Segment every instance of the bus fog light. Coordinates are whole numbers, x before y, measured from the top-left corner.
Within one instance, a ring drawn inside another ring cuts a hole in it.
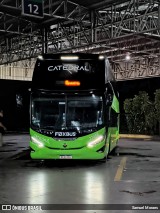
[[[105,136],[101,135],[99,136],[90,142],[88,143],[87,147],[92,148],[93,147],[104,140],[104,137]]]
[[[44,145],[40,140],[33,136],[31,136],[31,141],[36,144],[37,144],[39,148],[43,148],[44,146]]]

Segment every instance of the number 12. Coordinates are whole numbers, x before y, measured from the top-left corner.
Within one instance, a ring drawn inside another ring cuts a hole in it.
[[[29,12],[35,14],[39,14],[38,11],[39,8],[38,5],[36,5],[28,4],[29,10]]]

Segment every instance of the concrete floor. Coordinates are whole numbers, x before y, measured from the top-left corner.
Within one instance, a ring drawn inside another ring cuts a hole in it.
[[[138,213],[142,211],[133,208],[141,204],[141,206],[154,204],[155,207],[160,207],[160,154],[160,141],[150,141],[126,139],[120,139],[118,147],[118,155],[112,156],[104,163],[99,162],[77,161],[54,161],[41,164],[38,162],[34,162],[29,159],[28,147],[29,135],[9,135],[4,137],[4,147],[0,148],[0,204],[40,204],[61,204],[60,206],[52,205],[42,206],[42,208],[53,209],[49,211],[42,210],[41,212],[75,213],[98,213],[111,212],[109,213],[123,212],[127,213],[134,212]],[[156,210],[142,210],[145,212],[159,212]],[[83,204],[98,204],[93,206]],[[121,204],[132,204],[128,206],[124,206]],[[24,211],[27,212],[39,212],[41,211]],[[24,212],[22,211],[9,211],[12,212]],[[72,204],[68,206],[62,204]],[[105,204],[115,204],[110,206]]]

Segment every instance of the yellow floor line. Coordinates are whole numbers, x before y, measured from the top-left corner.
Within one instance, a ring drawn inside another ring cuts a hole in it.
[[[121,160],[119,167],[117,170],[114,180],[115,181],[120,181],[122,177],[123,171],[125,167],[127,159],[127,157],[123,157]]]

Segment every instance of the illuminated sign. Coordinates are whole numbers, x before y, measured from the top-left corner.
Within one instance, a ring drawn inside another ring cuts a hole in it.
[[[55,71],[62,70],[75,71],[78,72],[76,71],[81,71],[81,70],[85,71],[89,71],[90,70],[86,67],[88,66],[82,66],[67,64],[69,65],[64,65],[50,66],[48,67],[48,71]]]
[[[80,81],[73,81],[65,80],[64,84],[66,85],[64,86],[80,86]]]
[[[22,0],[22,15],[30,16],[39,18],[43,18],[43,0]]]
[[[68,136],[72,137],[76,136],[76,132],[55,132],[55,136],[59,136],[70,137]]]

